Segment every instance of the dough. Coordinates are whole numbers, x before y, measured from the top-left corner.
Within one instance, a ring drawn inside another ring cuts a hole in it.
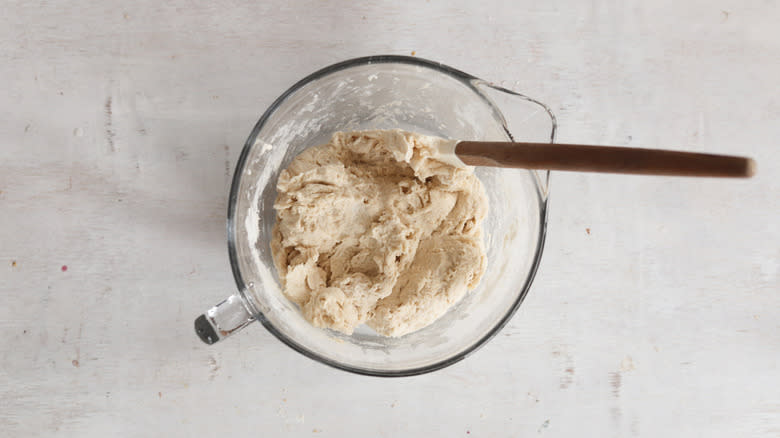
[[[486,256],[482,236],[482,223],[489,207],[483,186],[470,167],[454,165],[452,159],[439,154],[439,148],[452,141],[398,130],[376,130],[333,134],[330,143],[308,149],[294,159],[287,169],[281,172],[277,185],[278,195],[274,207],[278,213],[271,244],[274,261],[286,296],[299,305],[305,318],[314,325],[350,334],[356,326],[365,323],[384,336],[401,336],[431,324],[478,284],[486,268]]]

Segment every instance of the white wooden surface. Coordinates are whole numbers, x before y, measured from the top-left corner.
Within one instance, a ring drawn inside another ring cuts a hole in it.
[[[530,2],[294,2],[135,2],[85,0],[70,2],[5,2],[0,10],[0,231],[0,435],[10,437],[59,436],[333,436],[780,436],[780,369],[780,143],[780,6],[777,1]],[[258,325],[215,347],[204,346],[192,333],[192,318],[234,290],[226,253],[224,219],[230,176],[240,148],[257,118],[278,94],[304,75],[338,60],[378,53],[411,54],[437,60],[539,98],[553,107],[560,121],[559,141],[683,148],[755,156],[759,175],[748,182],[554,174],[548,241],[540,272],[524,305],[501,335],[466,361],[428,376],[390,380],[355,376],[317,364],[288,349]]]

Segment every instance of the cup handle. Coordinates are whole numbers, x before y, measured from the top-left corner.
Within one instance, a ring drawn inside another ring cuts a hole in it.
[[[195,331],[199,338],[207,344],[211,345],[239,331],[256,319],[248,309],[243,297],[238,294],[234,294],[216,305],[203,314],[196,318],[194,324]]]

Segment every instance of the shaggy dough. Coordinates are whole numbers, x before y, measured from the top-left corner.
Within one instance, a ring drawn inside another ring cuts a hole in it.
[[[305,318],[318,327],[326,327],[350,334],[356,326],[365,323],[384,336],[401,336],[429,325],[478,284],[486,268],[486,258],[482,235],[482,222],[488,211],[487,197],[481,183],[470,167],[454,165],[438,151],[448,140],[397,130],[377,130],[334,134],[330,143],[308,149],[294,159],[278,178],[277,216],[271,246],[275,264],[286,296],[299,305]]]

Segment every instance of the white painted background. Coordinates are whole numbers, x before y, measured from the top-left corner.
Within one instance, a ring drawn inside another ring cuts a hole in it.
[[[0,391],[0,435],[10,437],[59,436],[320,436],[324,437],[431,436],[497,437],[504,436],[780,436],[780,101],[780,6],[777,1],[581,1],[363,2],[171,2],[81,1],[69,2],[5,1],[0,8]],[[328,64],[357,56],[382,53],[411,54],[440,61],[538,98],[552,106],[560,121],[559,141],[678,148],[755,156],[759,165],[758,177],[744,181],[554,174],[548,241],[539,274],[523,307],[498,337],[466,361],[432,375],[394,380],[361,377],[328,368],[294,353],[257,325],[223,343],[207,348],[192,333],[192,318],[234,290],[225,243],[225,214],[230,175],[241,147],[253,124],[273,99],[301,77]]]

